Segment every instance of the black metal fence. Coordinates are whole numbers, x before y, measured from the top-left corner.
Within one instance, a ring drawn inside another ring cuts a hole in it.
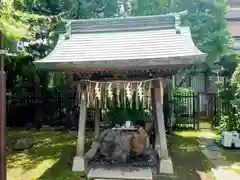
[[[171,101],[172,107],[171,105],[172,111],[172,123],[175,128],[190,128],[197,129],[199,126],[199,97],[197,94],[193,93],[185,93],[187,94],[175,95],[173,96]]]
[[[29,124],[35,125],[37,118],[41,118],[41,123],[44,124],[55,126],[63,125],[68,128],[74,127],[78,127],[79,109],[76,94],[73,90],[63,91],[58,90],[53,92],[46,92],[41,94],[41,97],[29,96],[18,97],[7,95],[7,126],[26,126]],[[95,110],[92,108],[88,108],[87,111],[87,128],[93,128],[93,125],[95,117]]]
[[[186,128],[199,129],[200,123],[202,121],[211,123],[212,127],[216,126],[218,121],[219,115],[224,114],[234,111],[234,108],[227,103],[219,97],[217,93],[191,93],[187,92],[189,93],[178,95],[174,95],[170,101],[171,105],[172,114],[171,119],[171,123],[174,127],[179,129]]]
[[[51,93],[52,92],[42,94],[41,97],[30,96],[26,96],[18,97],[10,95],[7,96],[7,125],[10,126],[24,126],[29,123],[34,123],[35,120],[37,115],[41,114],[41,118],[43,122],[43,123],[51,121],[53,122],[56,119],[61,116],[61,115],[65,109],[72,109],[77,108],[76,103],[76,98],[74,93],[64,93],[60,91],[55,91],[57,92]]]
[[[34,123],[35,119],[40,114],[42,122],[45,124],[61,124],[59,121],[67,114],[72,114],[76,122],[78,121],[78,107],[76,99],[76,94],[72,91],[58,91],[54,92],[42,94],[40,98],[32,96],[20,97],[7,96],[7,126],[24,126],[28,123]],[[185,93],[187,94],[176,95],[164,102],[169,104],[165,113],[168,112],[169,116],[167,119],[170,119],[170,124],[177,128],[190,128],[197,129],[199,128],[199,124],[202,119],[210,121],[215,126],[218,114],[223,113],[230,110],[228,105],[224,104],[221,100],[216,93]],[[94,119],[94,109],[89,108],[88,111],[88,125],[92,126]]]

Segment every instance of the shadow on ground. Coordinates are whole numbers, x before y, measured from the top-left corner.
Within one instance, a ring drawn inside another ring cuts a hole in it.
[[[68,132],[40,132],[24,131],[20,132],[11,132],[8,136],[8,144],[11,148],[18,137],[31,137],[36,141],[33,147],[27,151],[23,152],[15,152],[8,155],[8,162],[7,166],[10,179],[19,180],[23,179],[28,180],[38,179],[41,180],[81,180],[86,179],[82,173],[75,173],[71,171],[72,163],[73,158],[76,152],[76,135]],[[201,153],[200,148],[196,140],[196,137],[189,137],[183,136],[180,132],[167,137],[171,156],[173,161],[175,174],[173,177],[165,176],[159,176],[156,180],[169,180],[173,179],[180,180],[212,180],[212,178],[208,178],[208,173],[211,166],[205,156]],[[87,150],[91,142],[91,138],[86,142]]]
[[[175,176],[158,176],[156,180],[170,180],[174,179],[179,180],[212,180],[211,176],[208,173],[211,167],[210,164],[206,158],[201,152],[197,142],[194,137],[185,137],[175,134],[169,136],[168,139],[170,149],[170,153],[173,160]],[[75,173],[71,172],[71,165],[68,163],[67,165],[65,158],[62,160],[60,160],[54,165],[45,172],[39,179],[46,180],[54,179],[58,180],[62,180],[64,179],[68,180],[83,179],[87,179],[80,173]],[[71,160],[74,155],[75,151],[71,152],[65,152],[64,156],[68,156]]]
[[[13,131],[8,133],[8,137],[7,140],[9,149],[13,149],[14,144],[19,138],[24,137],[32,138],[34,142],[33,147],[27,150],[18,152],[14,151],[8,154],[7,159],[8,180],[19,180],[26,179],[24,180],[43,179],[57,179],[55,180],[70,179],[72,180],[80,178],[81,174],[76,174],[71,172],[71,168],[72,158],[76,152],[76,133],[65,131],[58,132],[54,131],[36,132],[38,131]],[[86,142],[88,147],[91,141],[90,139]]]
[[[195,137],[185,137],[180,134],[182,133],[177,133],[168,137],[168,144],[170,152],[174,167],[174,177],[167,177],[161,176],[157,179],[162,180],[169,180],[173,179],[180,180],[212,180],[212,177],[210,173],[211,165],[207,158],[201,153],[201,150],[198,143],[197,142]]]

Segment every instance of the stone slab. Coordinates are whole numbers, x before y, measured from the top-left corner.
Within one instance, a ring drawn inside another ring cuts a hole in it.
[[[231,168],[238,170],[240,170],[240,162],[237,162],[233,164],[232,163]]]
[[[230,166],[229,162],[226,161],[224,157],[224,156],[221,155],[222,149],[218,147],[215,143],[213,139],[209,139],[209,140],[202,138],[201,140],[201,137],[198,141],[200,144],[204,146],[202,151],[205,156],[209,159],[213,166],[212,170],[213,174],[214,175],[216,180],[228,180],[226,179],[233,180],[240,180],[240,174],[238,174],[235,172],[231,170],[228,170]]]
[[[85,161],[83,157],[79,157],[77,156],[75,157],[74,157],[72,169],[73,172],[83,172],[84,171],[86,167],[85,166]]]
[[[236,173],[231,170],[225,170],[219,169],[221,170],[212,169],[212,171],[216,179],[217,180],[240,180],[240,174],[238,174]]]
[[[165,174],[174,174],[173,169],[173,164],[171,159],[170,158],[168,159],[162,159],[160,162],[160,167],[159,172]]]
[[[88,170],[87,176],[88,178],[101,179],[112,179],[117,180],[115,179],[120,179],[137,180],[135,179],[144,180],[151,180],[153,179],[152,170],[151,168],[133,168],[129,166],[129,167],[89,167],[89,172]]]

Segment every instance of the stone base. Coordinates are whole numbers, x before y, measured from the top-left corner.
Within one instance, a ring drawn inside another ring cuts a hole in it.
[[[95,167],[94,165],[92,168],[90,163],[88,167],[89,170],[87,174],[88,179],[89,178],[92,178],[96,180],[106,180],[104,179],[110,180],[114,180],[118,179],[125,180],[138,180],[136,179],[143,180],[152,180],[153,178],[152,168],[142,168],[132,169],[131,166],[121,167],[122,166],[116,167]]]
[[[160,162],[160,166],[159,173],[168,174],[174,174],[173,170],[173,166],[172,161],[169,157],[169,159],[161,159]]]
[[[85,161],[83,157],[81,157],[75,156],[73,162],[72,171],[75,172],[83,172],[84,171],[86,167],[85,166]]]

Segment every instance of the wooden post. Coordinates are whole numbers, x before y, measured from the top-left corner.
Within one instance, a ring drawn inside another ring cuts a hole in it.
[[[79,119],[79,123],[77,143],[77,152],[75,157],[73,161],[73,164],[72,171],[77,172],[81,172],[85,170],[86,163],[84,157],[84,152],[85,136],[86,114],[87,116],[87,100],[86,91],[83,86],[78,85],[78,92],[80,95],[79,97],[81,98],[79,108],[80,108]]]
[[[157,150],[160,160],[160,173],[171,174],[173,174],[173,168],[171,159],[169,157],[168,152],[166,135],[164,119],[163,108],[163,98],[164,92],[163,87],[162,80],[154,80],[153,83],[152,96],[153,112],[155,113],[154,115],[155,119],[154,117],[155,124],[154,122],[155,128],[155,134],[156,138],[155,143],[155,149]]]
[[[171,107],[171,128],[172,128],[175,122],[175,112],[174,107],[175,109],[174,95],[174,91],[176,87],[175,88],[176,84],[176,79],[174,74],[172,77],[172,82],[171,97],[171,102],[172,100]]]
[[[77,156],[82,156],[84,155],[84,151],[85,135],[85,131],[86,119],[87,105],[87,101],[86,92],[83,88],[81,91],[81,94],[80,104],[79,111],[80,109],[79,118],[78,138],[77,147]]]
[[[158,150],[159,156],[159,157],[163,159],[167,159],[168,157],[167,143],[166,136],[165,126],[164,122],[163,105],[163,93],[162,82],[157,80],[154,80],[153,85],[154,90],[153,95],[153,102],[154,100],[153,106],[155,114],[155,119],[156,137],[156,149]]]
[[[6,180],[6,75],[4,69],[4,58],[5,54],[4,47],[3,32],[0,32],[0,179],[2,180]],[[1,3],[1,0],[0,1]]]
[[[101,115],[99,105],[97,105],[96,108],[96,113],[94,127],[94,134],[95,140],[99,140],[100,132],[100,113]]]

